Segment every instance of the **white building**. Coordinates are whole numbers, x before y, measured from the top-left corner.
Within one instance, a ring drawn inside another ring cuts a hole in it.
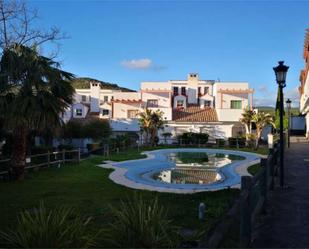
[[[76,102],[72,107],[70,111],[72,117],[77,118],[83,118],[90,114],[97,115],[101,118],[109,118],[113,131],[118,132],[134,132],[139,133],[140,129],[138,122],[138,113],[145,108],[162,111],[166,124],[164,129],[159,133],[167,132],[171,132],[174,137],[179,134],[187,131],[200,132],[205,132],[209,134],[211,139],[220,138],[226,139],[229,137],[235,136],[244,131],[243,127],[239,121],[241,114],[245,108],[252,108],[253,95],[253,91],[247,82],[219,82],[211,80],[203,80],[199,79],[199,75],[195,73],[190,73],[186,80],[172,80],[164,82],[142,82],[140,91],[136,92],[125,92],[110,90],[105,90],[96,85],[91,83],[90,89],[76,89]]]
[[[300,78],[301,84],[299,88],[300,96],[300,112],[305,115],[306,125],[306,135],[308,138],[309,134],[309,29],[307,29],[304,46],[304,52],[303,57],[305,61],[305,68],[301,71]]]

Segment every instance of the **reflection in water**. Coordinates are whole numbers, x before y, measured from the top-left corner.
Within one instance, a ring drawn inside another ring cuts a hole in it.
[[[244,157],[233,155],[217,153],[218,154],[208,154],[204,152],[179,152],[177,153],[172,153],[168,155],[168,160],[175,163],[175,168],[170,169],[162,171],[158,173],[154,174],[153,178],[159,181],[168,183],[185,184],[207,184],[215,182],[222,179],[217,169],[231,163],[234,160],[241,160],[245,159]]]

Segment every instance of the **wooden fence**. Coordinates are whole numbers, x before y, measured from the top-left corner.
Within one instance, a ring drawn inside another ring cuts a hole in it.
[[[280,145],[276,144],[273,150],[271,149],[267,159],[261,159],[261,168],[255,176],[241,176],[241,189],[239,198],[234,203],[232,207],[228,212],[222,222],[218,224],[210,236],[201,242],[200,247],[215,248],[219,247],[223,240],[229,236],[228,234],[231,230],[238,229],[238,242],[240,248],[248,248],[251,242],[252,229],[255,223],[257,217],[261,212],[265,211],[265,207],[269,191],[274,189],[277,173],[279,166],[279,159]]]
[[[76,150],[66,150],[51,152],[27,156],[25,169],[28,170],[36,168],[55,166],[55,165],[59,166],[65,163],[70,162],[80,162],[81,158],[80,148]],[[11,163],[11,159],[2,159],[4,160],[0,160],[0,178],[11,178],[12,172]]]

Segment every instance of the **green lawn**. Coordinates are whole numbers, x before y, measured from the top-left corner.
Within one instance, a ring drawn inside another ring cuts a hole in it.
[[[247,168],[249,169],[247,169],[250,174],[254,176],[255,175],[259,172],[261,168],[260,163],[256,164],[255,164],[249,167]]]
[[[70,164],[57,168],[50,168],[35,172],[29,173],[24,181],[14,182],[0,182],[0,195],[1,199],[0,210],[1,215],[0,224],[0,229],[13,228],[16,222],[18,212],[22,210],[29,209],[39,204],[40,201],[44,201],[47,207],[56,207],[60,205],[64,205],[76,207],[84,216],[92,216],[94,219],[93,229],[96,230],[104,227],[106,223],[111,221],[109,210],[109,206],[115,206],[119,205],[120,201],[132,196],[134,192],[138,192],[146,199],[152,199],[157,195],[161,204],[168,208],[169,215],[175,224],[187,228],[207,230],[213,226],[227,210],[231,204],[233,200],[238,194],[238,190],[228,190],[206,193],[208,192],[193,194],[175,194],[133,190],[113,183],[108,177],[111,170],[99,168],[95,166],[101,162],[104,157],[98,156],[94,156],[77,164]],[[197,218],[199,202],[204,202],[207,207],[206,215],[207,217],[206,221],[199,221]]]

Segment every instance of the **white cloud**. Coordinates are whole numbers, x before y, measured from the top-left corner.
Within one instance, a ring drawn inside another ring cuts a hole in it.
[[[152,66],[152,61],[148,58],[143,58],[141,59],[123,60],[121,63],[122,66],[126,68],[131,69],[141,70],[150,69]]]
[[[154,64],[151,59],[147,58],[142,58],[140,59],[135,59],[127,60],[123,60],[120,64],[125,68],[133,70],[150,70],[157,71],[165,69],[165,67],[163,66]]]

